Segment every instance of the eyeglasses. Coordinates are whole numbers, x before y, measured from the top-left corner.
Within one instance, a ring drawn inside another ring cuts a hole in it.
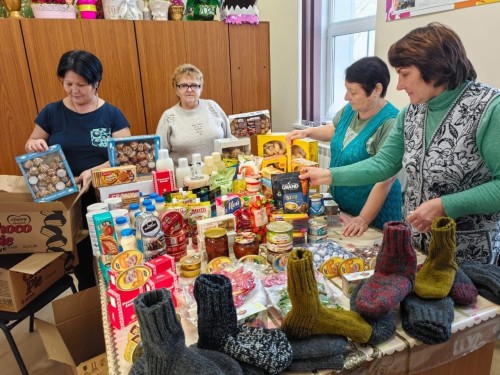
[[[201,87],[201,85],[199,84],[179,84],[175,86],[182,91],[187,91],[185,90],[190,89],[193,91],[198,91]]]

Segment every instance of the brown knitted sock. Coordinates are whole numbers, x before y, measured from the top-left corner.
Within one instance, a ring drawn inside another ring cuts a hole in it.
[[[422,267],[417,273],[415,284],[415,292],[420,298],[427,299],[431,299],[444,298],[449,294],[453,284],[458,266],[455,260],[455,253],[456,247],[455,238],[456,224],[453,219],[446,217],[438,217],[433,222],[431,228],[432,235],[429,247],[429,254]]]
[[[336,334],[348,337],[357,342],[364,343],[368,341],[372,332],[371,326],[356,312],[326,308],[320,304],[317,283],[315,278],[311,252],[307,250],[297,249],[291,252],[287,265],[288,283],[288,292],[292,304],[292,308],[284,319],[281,328],[289,338],[305,338],[313,335],[324,334]]]

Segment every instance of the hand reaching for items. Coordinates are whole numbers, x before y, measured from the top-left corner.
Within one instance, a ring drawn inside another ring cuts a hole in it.
[[[431,225],[434,219],[441,216],[446,216],[446,214],[442,202],[441,198],[435,198],[421,204],[417,209],[411,212],[407,217],[408,223],[421,233],[428,233],[431,229]]]
[[[357,217],[352,218],[349,222],[345,224],[342,234],[343,235],[350,237],[356,236],[360,236],[367,230],[369,225],[368,224],[361,216],[357,216]]]

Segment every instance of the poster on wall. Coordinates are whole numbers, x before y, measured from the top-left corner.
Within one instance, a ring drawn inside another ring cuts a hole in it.
[[[480,1],[472,0],[386,0],[386,21],[390,21],[412,17],[432,13],[458,9],[468,7],[500,2],[500,0],[486,0]]]

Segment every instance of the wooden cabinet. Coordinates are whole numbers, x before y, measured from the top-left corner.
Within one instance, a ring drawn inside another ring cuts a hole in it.
[[[0,33],[2,40],[0,48],[0,123],[6,135],[0,138],[0,147],[4,152],[3,161],[0,165],[0,174],[21,174],[14,161],[15,156],[24,153],[24,145],[33,128],[35,116],[46,104],[63,99],[65,94],[56,72],[59,59],[64,52],[73,49],[85,49],[97,55],[103,64],[103,79],[99,87],[99,96],[121,109],[130,123],[133,135],[154,134],[161,114],[178,101],[171,83],[172,72],[181,63],[191,63],[200,68],[204,75],[204,88],[201,97],[215,100],[227,114],[231,114],[271,108],[270,83],[269,24],[265,22],[258,25],[227,25],[222,22],[176,22],[96,20],[0,19]]]

